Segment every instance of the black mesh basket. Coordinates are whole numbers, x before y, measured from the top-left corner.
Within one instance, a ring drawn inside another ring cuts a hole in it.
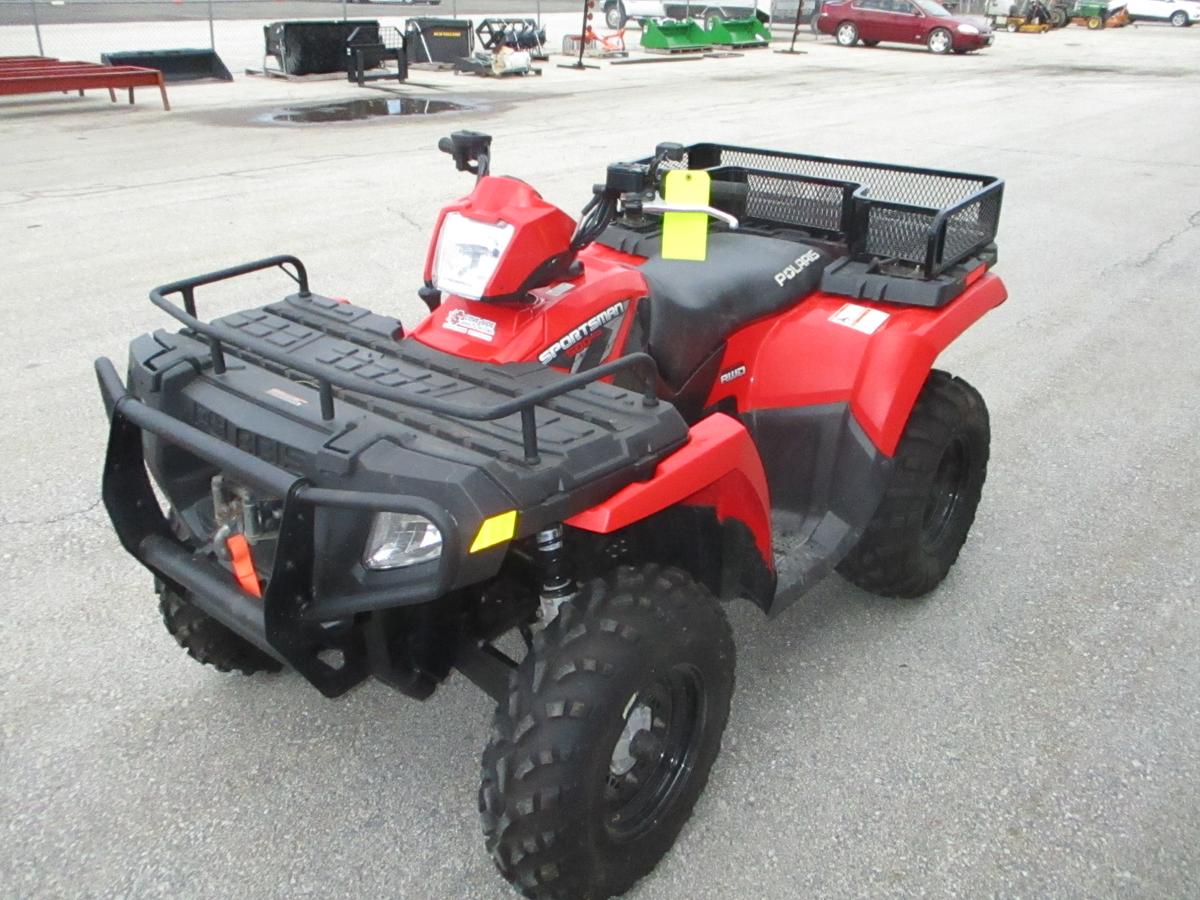
[[[681,162],[666,162],[665,167],[710,170],[715,179],[743,181],[749,185],[746,223],[801,229],[827,239],[846,241],[853,257],[911,264],[927,279],[976,254],[995,240],[1004,182],[994,177],[711,144],[699,144],[688,147]]]

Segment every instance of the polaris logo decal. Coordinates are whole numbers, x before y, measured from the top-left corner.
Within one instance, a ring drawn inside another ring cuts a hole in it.
[[[564,353],[609,323],[621,317],[625,312],[628,306],[628,301],[621,301],[602,311],[581,324],[554,342],[539,354],[538,359],[544,365],[549,365],[559,354]]]
[[[493,341],[496,330],[496,323],[492,320],[487,319],[470,314],[460,309],[454,309],[449,311],[442,327],[468,336],[489,342]]]
[[[782,287],[789,281],[801,274],[809,265],[820,260],[820,254],[814,250],[809,250],[773,276],[778,286]]]
[[[743,376],[747,373],[747,367],[744,365],[739,365],[734,368],[722,373],[719,378],[720,384],[727,384]]]

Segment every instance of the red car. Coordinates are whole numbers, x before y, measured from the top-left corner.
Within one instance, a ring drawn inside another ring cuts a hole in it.
[[[955,16],[934,0],[841,0],[841,2],[825,2],[817,21],[817,28],[821,33],[833,35],[841,46],[854,46],[860,39],[865,46],[872,47],[883,41],[926,45],[933,53],[946,54],[951,52],[964,54],[990,45],[994,39],[990,25],[982,21]]]

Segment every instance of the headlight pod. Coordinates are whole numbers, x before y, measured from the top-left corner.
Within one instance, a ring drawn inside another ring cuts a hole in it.
[[[957,31],[962,34],[969,35],[978,35],[981,33],[980,29],[973,25],[965,23],[957,25]]]
[[[433,271],[434,286],[443,292],[478,300],[483,296],[515,232],[514,226],[504,222],[491,224],[470,219],[457,212],[450,212],[444,217],[435,252]]]
[[[376,513],[364,550],[363,563],[370,570],[385,570],[405,567],[438,559],[442,553],[443,539],[442,533],[431,520],[416,514],[391,512]]]

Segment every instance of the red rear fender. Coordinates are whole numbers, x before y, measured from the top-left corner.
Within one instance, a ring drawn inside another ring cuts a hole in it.
[[[1002,281],[997,276],[986,276],[965,292],[961,298],[940,310],[922,311],[934,314],[904,323],[904,327],[893,330],[881,329],[878,340],[872,343],[855,387],[851,407],[857,419],[883,452],[893,455],[912,409],[935,361],[942,351],[988,311],[1002,303],[1008,297]]]
[[[847,402],[855,418],[877,448],[889,456],[893,455],[913,406],[933,364],[941,352],[979,318],[1006,299],[1004,284],[996,275],[984,274],[948,305],[938,309],[875,303],[818,292],[779,318],[753,323],[734,335],[727,344],[720,371],[725,378],[718,381],[708,399],[710,406],[732,397],[741,411],[803,407]]]

